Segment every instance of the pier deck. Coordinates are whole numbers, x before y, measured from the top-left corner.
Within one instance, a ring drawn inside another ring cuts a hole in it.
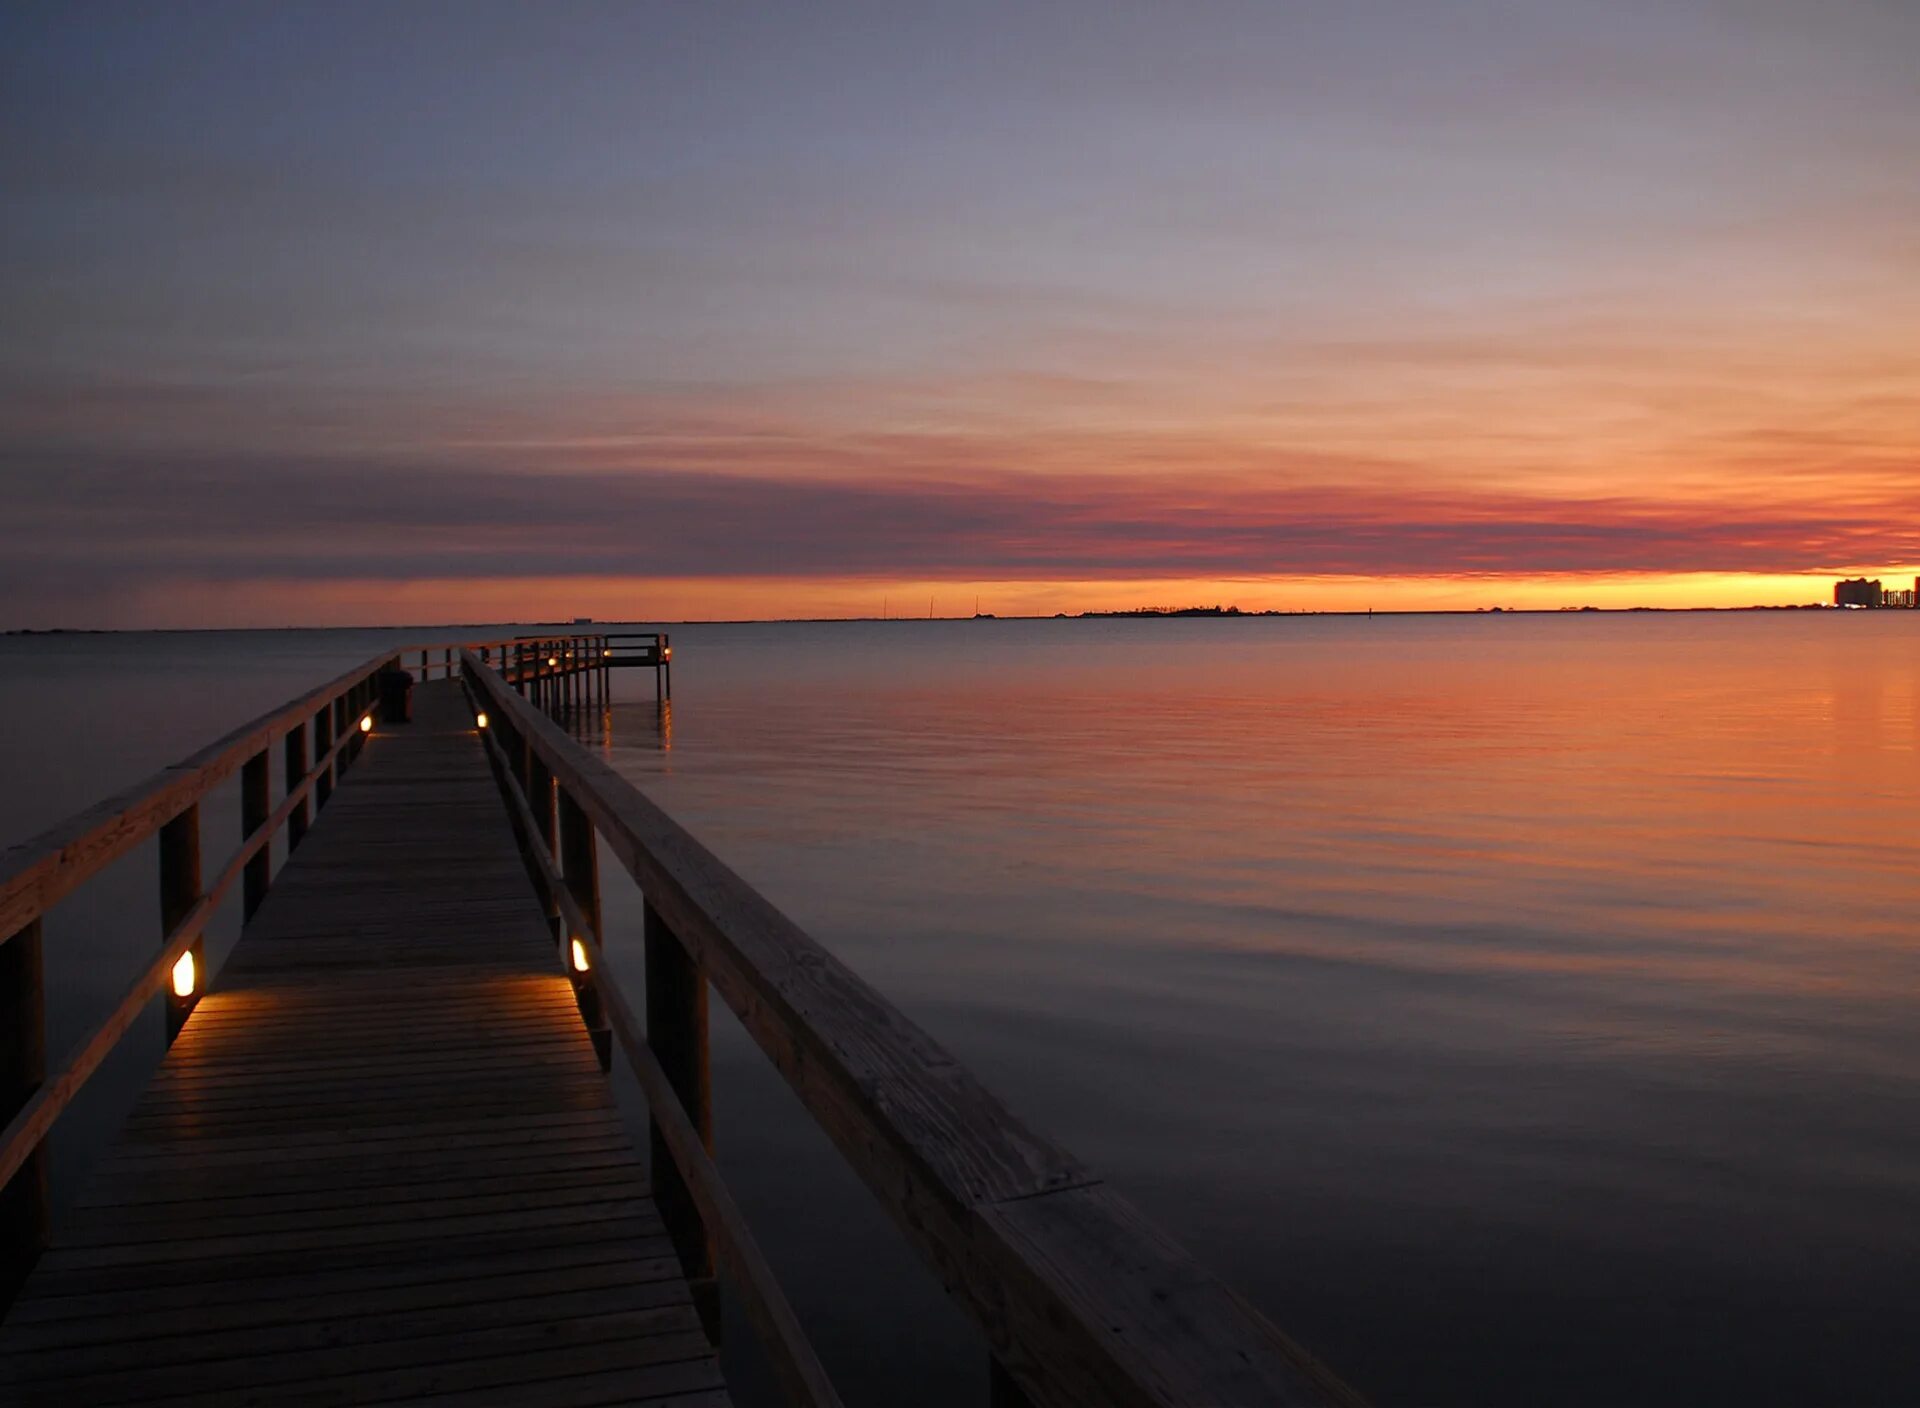
[[[650,1404],[711,1408],[727,1402],[714,1357],[632,1143],[611,1099],[457,681],[421,685],[411,725],[378,729],[273,884],[214,987],[197,1005],[109,1155],[92,1175],[0,1327],[0,1399],[10,1403],[378,1403]]]

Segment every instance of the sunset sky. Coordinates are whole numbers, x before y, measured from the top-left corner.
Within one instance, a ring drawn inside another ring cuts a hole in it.
[[[10,531],[0,562],[0,626],[194,625],[905,614],[1237,602],[1243,609],[1728,604],[1824,600],[1835,575],[1920,573],[1920,6],[1909,0],[1087,4],[8,5],[0,18],[0,461]]]

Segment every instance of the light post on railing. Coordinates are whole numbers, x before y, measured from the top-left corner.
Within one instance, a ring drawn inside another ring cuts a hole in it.
[[[596,982],[588,973],[591,965],[589,944],[597,944],[602,930],[597,848],[593,829],[584,812],[564,787],[556,787],[558,838],[557,856],[565,886],[592,933],[568,936],[563,915],[561,931],[569,940],[564,958],[583,1020],[590,1033],[602,1070],[611,1069],[611,1041]]]
[[[166,942],[198,903],[202,895],[199,808],[196,802],[163,826],[159,834],[160,910],[162,942]],[[171,1046],[197,1003],[203,983],[204,941],[198,935],[175,963],[168,979],[166,1037]]]

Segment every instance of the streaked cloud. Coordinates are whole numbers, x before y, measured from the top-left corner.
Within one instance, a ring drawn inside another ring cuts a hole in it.
[[[324,585],[345,612],[388,598],[451,617],[489,581],[556,593],[611,579],[724,583],[728,601],[864,601],[869,583],[1019,581],[1023,603],[1074,608],[1122,583],[1646,580],[1672,601],[1705,575],[1774,580],[1920,559],[1920,245],[1918,9],[1869,1],[1633,4],[1232,3],[1158,12],[1060,0],[1009,14],[829,3],[800,14],[639,5],[564,17],[476,0],[457,14],[386,7],[17,8],[0,56],[0,478],[18,526],[0,622],[42,622],[63,601],[86,622],[145,619],[225,583]]]

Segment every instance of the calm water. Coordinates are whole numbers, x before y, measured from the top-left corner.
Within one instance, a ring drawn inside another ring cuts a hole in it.
[[[1855,613],[869,624],[675,628],[676,702],[663,717],[641,678],[581,735],[977,1070],[1021,1115],[1093,1164],[1293,1333],[1386,1404],[1920,1402],[1920,1022],[1920,615]],[[716,1112],[722,1161],[850,1398],[863,1402],[981,1403],[984,1352],[737,1028],[716,1023]],[[0,642],[6,835],[23,835],[378,645],[372,633],[288,633]],[[151,862],[135,857],[102,896],[66,905],[48,936],[65,1030],[113,993],[151,933]],[[63,1136],[62,1157],[81,1161],[138,1082],[135,1059]],[[638,896],[608,885],[617,959],[637,976]]]

